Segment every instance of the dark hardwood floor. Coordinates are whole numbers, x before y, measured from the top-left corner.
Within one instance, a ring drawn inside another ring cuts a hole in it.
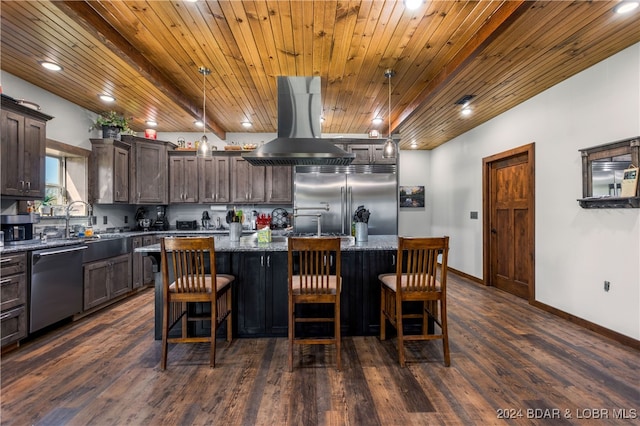
[[[451,273],[448,297],[451,355],[451,368],[444,367],[440,341],[409,343],[406,369],[398,366],[394,339],[382,342],[376,337],[343,337],[343,371],[336,372],[334,347],[306,347],[296,354],[294,373],[287,370],[287,342],[286,338],[236,339],[229,345],[220,339],[215,370],[208,367],[207,344],[171,346],[167,372],[159,371],[160,342],[153,340],[153,294],[150,290],[113,307],[39,337],[1,357],[1,424],[6,425],[161,425],[341,425],[610,424],[640,424],[640,353],[529,305],[522,300],[495,289],[482,287]]]

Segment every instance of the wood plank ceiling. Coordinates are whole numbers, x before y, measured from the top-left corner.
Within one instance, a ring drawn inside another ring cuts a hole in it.
[[[640,11],[625,16],[613,13],[617,1],[426,1],[416,11],[409,11],[400,0],[210,1],[187,2],[178,0],[116,1],[1,1],[1,68],[7,72],[96,113],[111,109],[133,118],[132,129],[142,131],[148,118],[158,121],[158,132],[198,131],[193,122],[202,116],[203,77],[197,70],[202,65],[212,69],[207,81],[207,127],[225,141],[227,132],[277,132],[276,75],[322,77],[323,134],[366,133],[375,128],[384,136],[389,130],[389,83],[384,70],[391,69],[396,73],[391,79],[391,129],[401,137],[400,147],[407,150],[412,141],[421,149],[432,149],[617,52],[640,41]],[[472,116],[462,117],[456,101],[465,95],[471,95]],[[53,73],[37,65],[46,59],[63,65],[63,72]],[[117,97],[114,105],[104,105],[96,95],[107,92]],[[4,87],[5,94],[20,98],[10,87]],[[249,131],[241,126],[243,120],[254,124]],[[371,119],[383,117],[383,124],[374,126]]]

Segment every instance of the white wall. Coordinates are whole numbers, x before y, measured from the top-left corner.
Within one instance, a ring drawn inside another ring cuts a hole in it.
[[[451,236],[450,266],[479,278],[483,277],[482,251],[482,158],[533,142],[536,154],[535,269],[536,300],[630,337],[640,340],[640,209],[581,209],[576,200],[582,196],[580,149],[640,135],[640,44],[636,44],[490,121],[433,150],[430,160],[429,177],[433,192],[432,233]],[[469,220],[470,210],[480,211],[480,220]],[[603,280],[611,281],[611,291],[603,292]]]
[[[433,193],[434,189],[430,184],[428,171],[430,166],[431,151],[419,151],[401,150],[399,156],[398,168],[399,170],[399,186],[412,186],[423,185],[425,188],[425,208],[400,208],[398,219],[398,235],[405,236],[431,236],[431,219],[433,204]]]
[[[24,99],[38,104],[41,108],[40,112],[55,117],[47,123],[47,138],[60,142],[87,149],[91,149],[90,138],[99,138],[102,134],[97,130],[89,130],[95,122],[97,115],[93,113],[23,80],[5,71],[0,72],[0,81],[2,88],[2,93],[15,99]]]

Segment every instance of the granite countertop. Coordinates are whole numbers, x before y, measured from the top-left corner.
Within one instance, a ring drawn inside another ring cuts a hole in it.
[[[256,233],[241,237],[240,242],[232,243],[228,236],[215,236],[215,245],[216,251],[225,252],[249,252],[272,251],[287,251],[287,237],[280,235],[272,236],[272,243],[258,243]],[[342,251],[360,251],[383,250],[397,250],[397,235],[368,235],[368,242],[356,242],[354,237],[342,237],[341,248]],[[151,253],[160,253],[160,244],[155,244],[147,246],[136,248],[134,252]]]
[[[223,252],[264,251],[287,251],[287,238],[280,232],[274,232],[271,243],[257,243],[257,232],[249,230],[243,230],[243,235],[239,243],[231,243],[228,230],[177,230],[173,229],[166,231],[136,231],[113,233],[102,233],[90,238],[49,239],[45,242],[35,239],[29,242],[15,245],[6,245],[0,248],[0,254],[7,254],[89,243],[103,239],[123,238],[153,235],[161,237],[174,235],[189,236],[211,235],[215,237],[216,250]],[[367,242],[355,242],[354,237],[343,237],[341,248],[345,251],[372,250],[397,250],[397,235],[369,235]],[[160,251],[160,244],[155,244],[135,249],[136,252],[151,253]]]

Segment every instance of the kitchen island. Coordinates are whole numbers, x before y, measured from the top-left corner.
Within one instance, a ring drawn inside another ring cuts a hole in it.
[[[233,274],[236,278],[233,284],[233,337],[287,336],[287,237],[274,235],[271,243],[257,243],[256,234],[242,236],[240,243],[232,243],[228,236],[215,235],[216,257],[216,269],[218,273]],[[355,242],[354,237],[342,237],[341,252],[343,285],[341,298],[341,325],[343,335],[376,335],[379,331],[380,293],[377,274],[395,271],[395,258],[397,246],[397,235],[370,235],[367,242]],[[156,265],[155,294],[155,339],[161,339],[162,293],[162,276],[160,270],[160,243],[136,249],[136,252],[151,256]],[[211,331],[200,324],[193,331],[198,334],[207,334]],[[205,304],[195,306],[197,313],[206,313],[210,307]],[[318,324],[316,332],[322,333],[327,324]],[[227,331],[220,329],[220,336]],[[313,326],[310,332],[314,333]]]

